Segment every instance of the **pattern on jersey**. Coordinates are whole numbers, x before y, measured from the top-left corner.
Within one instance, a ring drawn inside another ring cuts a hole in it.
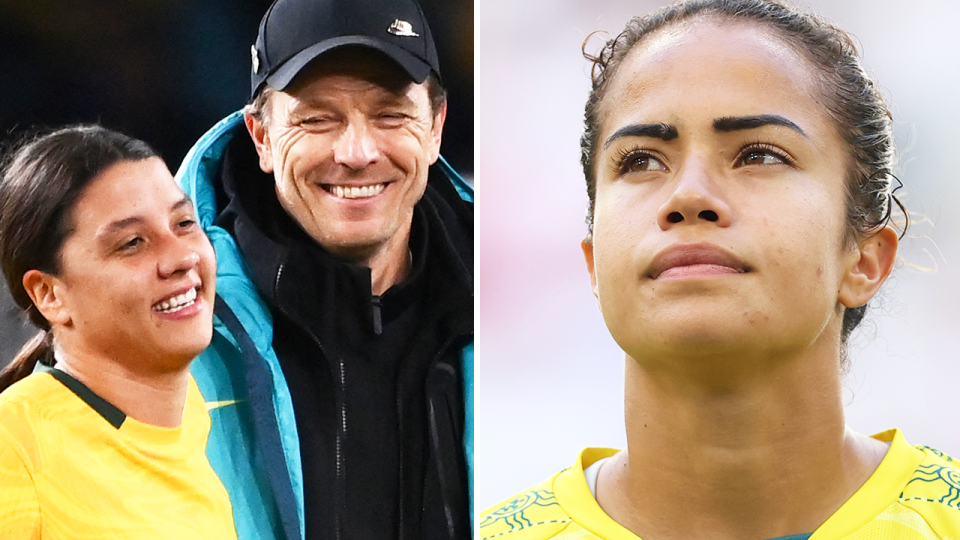
[[[900,496],[901,501],[919,500],[944,504],[952,508],[960,510],[960,471],[948,466],[935,464],[920,465],[909,482],[908,482]]]
[[[534,490],[519,495],[485,517],[479,525],[481,529],[502,522],[501,529],[504,525],[509,528],[503,532],[505,533],[548,523],[569,523],[570,519],[560,509],[553,492],[546,490]],[[552,506],[556,506],[553,512],[544,510]],[[544,518],[563,516],[561,519],[544,519]]]
[[[919,445],[915,446],[915,447],[921,450],[925,450],[932,454],[936,455],[948,463],[954,461],[952,457],[938,450],[928,446]]]

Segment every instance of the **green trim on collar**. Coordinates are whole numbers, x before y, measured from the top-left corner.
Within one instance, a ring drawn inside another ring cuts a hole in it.
[[[127,417],[122,411],[95,393],[87,386],[72,376],[61,370],[54,367],[49,367],[38,362],[33,372],[46,372],[50,374],[75,394],[115,428],[119,429]]]

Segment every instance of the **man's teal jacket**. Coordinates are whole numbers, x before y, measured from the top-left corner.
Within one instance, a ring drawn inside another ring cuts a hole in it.
[[[222,120],[201,137],[187,155],[175,177],[181,187],[195,202],[199,222],[214,246],[217,257],[217,302],[212,343],[192,364],[191,371],[206,402],[212,420],[206,454],[230,496],[239,540],[301,540],[304,535],[303,478],[300,459],[299,442],[290,393],[272,346],[272,320],[270,311],[259,295],[247,272],[244,261],[233,238],[223,229],[213,224],[217,214],[215,189],[225,148],[233,136],[247,136],[241,112],[236,112]],[[472,494],[473,480],[473,343],[462,351],[465,404],[464,444]],[[473,202],[473,188],[441,157],[436,164],[465,200]]]

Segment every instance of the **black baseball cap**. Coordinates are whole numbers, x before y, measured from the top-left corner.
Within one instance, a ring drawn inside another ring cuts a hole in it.
[[[262,18],[256,43],[252,48],[251,96],[255,96],[265,83],[278,90],[284,90],[299,72],[313,60],[324,53],[343,46],[365,46],[381,52],[393,60],[417,83],[422,83],[432,70],[439,79],[439,64],[434,42],[422,10],[415,0],[276,0]]]

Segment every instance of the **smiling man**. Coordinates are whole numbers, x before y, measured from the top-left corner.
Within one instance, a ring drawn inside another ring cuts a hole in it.
[[[239,538],[468,538],[470,534],[469,457],[472,453],[469,398],[472,375],[472,245],[473,223],[472,189],[439,155],[447,108],[435,47],[422,11],[413,0],[279,0],[265,13],[252,53],[252,98],[248,105],[210,130],[189,154],[177,177],[196,202],[202,224],[214,242],[220,266],[214,344],[194,363],[194,374],[212,413],[208,456],[232,498]]]

